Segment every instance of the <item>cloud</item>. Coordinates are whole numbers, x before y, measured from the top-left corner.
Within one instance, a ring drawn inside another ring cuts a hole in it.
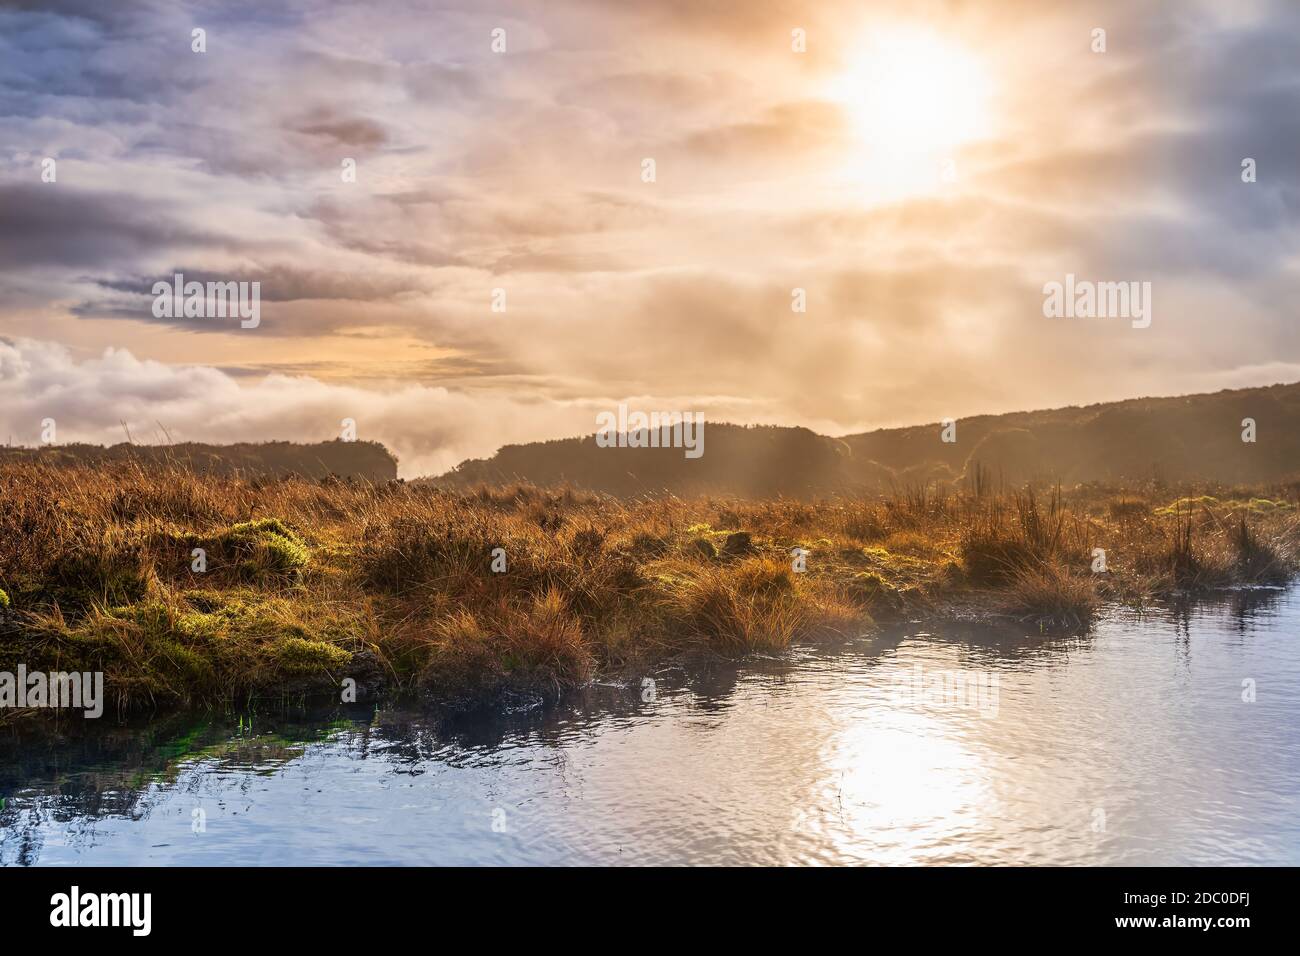
[[[264,334],[288,336],[343,330],[359,321],[359,313],[336,308],[326,313],[315,311],[305,314],[274,310],[277,303],[332,303],[365,304],[365,313],[373,313],[374,306],[433,289],[428,277],[338,272],[279,264],[259,265],[245,263],[220,271],[182,266],[170,267],[148,276],[134,275],[90,280],[101,294],[72,306],[70,312],[82,318],[129,319],[165,324],[191,331],[221,334],[233,332],[231,325],[218,321],[200,320],[180,315],[156,317],[153,313],[155,283],[161,281],[173,287],[175,275],[181,275],[186,285],[192,282],[202,283],[258,282],[259,300],[269,311]]]
[[[0,104],[9,134],[0,149],[0,330],[111,350],[93,359],[46,344],[22,346],[44,401],[72,402],[66,413],[108,439],[118,438],[116,404],[148,425],[148,388],[161,387],[168,426],[233,438],[332,436],[342,416],[389,437],[424,471],[514,441],[582,431],[592,408],[633,394],[742,421],[777,421],[831,430],[1200,388],[1298,358],[1291,305],[1299,292],[1300,152],[1300,9],[1279,0],[1142,5],[1110,0],[1055,6],[1027,0],[981,4],[923,0],[888,5],[765,0],[743,5],[676,0],[644,6],[601,0],[517,0],[489,10],[466,0],[394,0],[382,9],[323,1],[0,3]],[[943,33],[987,63],[996,80],[989,138],[954,149],[955,181],[941,185],[929,159],[890,166],[878,160],[890,149],[826,91],[886,20],[913,20]],[[1099,280],[1152,280],[1157,310],[1151,330],[1045,321],[1040,288],[1069,272]],[[178,268],[191,278],[262,280],[263,324],[253,335],[233,324],[154,320],[147,289]],[[38,182],[39,161],[58,158],[59,183]],[[1090,29],[1107,26],[1109,52],[1091,53]],[[189,51],[192,27],[208,29],[208,54]],[[1241,183],[1240,160],[1258,160],[1259,182]],[[807,53],[790,52],[791,28],[807,30]],[[792,288],[806,289],[809,312],[790,312]],[[508,30],[508,53],[491,52],[493,27]],[[489,310],[494,288],[507,290],[508,312]],[[357,159],[356,183],[340,179],[341,159]],[[657,181],[641,181],[642,159],[656,159]],[[206,407],[187,388],[222,396]]]
[[[162,202],[126,193],[103,193],[52,183],[48,184],[0,184],[0,257],[11,267],[52,266],[67,269],[109,266],[118,263],[131,263],[157,251],[187,247],[211,247],[219,241],[198,224],[176,221]]]
[[[77,361],[68,349],[53,343],[28,340],[0,341],[0,432],[17,444],[37,444],[44,418],[54,418],[59,442],[111,443],[124,440],[123,422],[138,442],[185,441],[229,442],[275,440],[320,441],[339,437],[342,418],[354,418],[361,438],[381,441],[398,455],[400,473],[406,477],[443,472],[466,458],[488,456],[504,442],[527,440],[538,434],[561,436],[594,431],[593,407],[532,403],[497,394],[481,394],[403,383],[382,391],[322,382],[307,376],[271,374],[249,384],[213,367],[174,365],[139,359],[126,350],[111,348],[98,357]]]

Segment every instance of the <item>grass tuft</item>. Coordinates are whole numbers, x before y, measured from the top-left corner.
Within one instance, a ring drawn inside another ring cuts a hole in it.
[[[335,692],[342,678],[357,675],[444,698],[490,694],[503,688],[564,689],[615,669],[641,666],[682,649],[705,648],[725,654],[778,651],[797,641],[860,632],[874,615],[915,614],[951,603],[1073,631],[1088,627],[1101,601],[1138,601],[1227,585],[1277,582],[1294,575],[1300,534],[1292,487],[1151,489],[1101,488],[995,493],[987,481],[962,492],[915,486],[891,497],[806,502],[649,498],[631,501],[523,485],[459,492],[412,484],[246,479],[119,464],[98,469],[13,461],[0,470],[0,669],[101,669],[120,707],[220,703],[241,697]],[[208,570],[193,570],[191,551],[208,550]],[[1093,573],[1096,549],[1106,551],[1107,573]],[[806,554],[803,572],[791,565],[796,546]]]
[[[1041,565],[1037,567],[1021,568],[1015,573],[1001,600],[1001,606],[1004,611],[1022,620],[1037,624],[1043,630],[1072,632],[1082,632],[1090,626],[1099,606],[1096,584],[1092,576],[1071,571],[1058,565]]]

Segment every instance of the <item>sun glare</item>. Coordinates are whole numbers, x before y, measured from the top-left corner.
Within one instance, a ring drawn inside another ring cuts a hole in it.
[[[991,83],[985,64],[966,48],[930,30],[900,27],[869,33],[848,68],[831,84],[830,96],[844,108],[867,155],[866,166],[889,161],[925,164],[928,168],[947,159],[958,146],[988,136],[992,128],[989,106]]]

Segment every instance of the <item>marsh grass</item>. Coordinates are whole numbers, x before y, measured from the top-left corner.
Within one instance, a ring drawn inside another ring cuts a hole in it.
[[[974,606],[1048,629],[1083,630],[1104,601],[1139,601],[1229,584],[1281,581],[1295,571],[1296,489],[1215,490],[1099,489],[993,492],[987,480],[960,492],[915,487],[880,499],[836,499],[820,503],[662,498],[627,500],[522,485],[457,492],[408,485],[207,476],[127,463],[100,469],[26,462],[0,466],[0,595],[0,668],[102,669],[119,706],[200,705],[247,697],[335,692],[344,676],[420,690],[435,696],[480,696],[511,688],[556,690],[686,649],[703,647],[727,654],[780,650],[797,641],[862,632],[876,617]],[[1107,549],[1108,572],[1093,574],[1093,548]],[[193,548],[208,552],[205,573],[190,570]],[[807,573],[793,571],[790,551],[806,550]],[[496,548],[505,550],[506,572],[491,571]]]
[[[999,608],[1020,620],[1037,624],[1040,629],[1072,633],[1086,631],[1091,624],[1100,604],[1097,582],[1092,575],[1072,570],[1061,564],[1041,564],[1019,569],[1012,578],[999,602]]]

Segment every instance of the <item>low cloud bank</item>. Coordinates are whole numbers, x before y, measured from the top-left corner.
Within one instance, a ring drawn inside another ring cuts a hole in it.
[[[139,359],[125,349],[107,349],[102,355],[78,361],[69,349],[55,343],[21,339],[0,341],[0,437],[14,444],[35,445],[41,442],[45,419],[53,419],[55,441],[107,444],[125,440],[124,424],[135,442],[200,441],[219,443],[274,440],[319,441],[340,437],[343,419],[355,420],[357,437],[383,442],[399,457],[399,472],[404,478],[443,472],[467,458],[488,456],[504,443],[593,431],[594,406],[525,402],[494,392],[471,393],[414,384],[400,384],[383,391],[320,381],[310,377],[273,374],[246,384],[220,369],[195,365],[175,365]]]

